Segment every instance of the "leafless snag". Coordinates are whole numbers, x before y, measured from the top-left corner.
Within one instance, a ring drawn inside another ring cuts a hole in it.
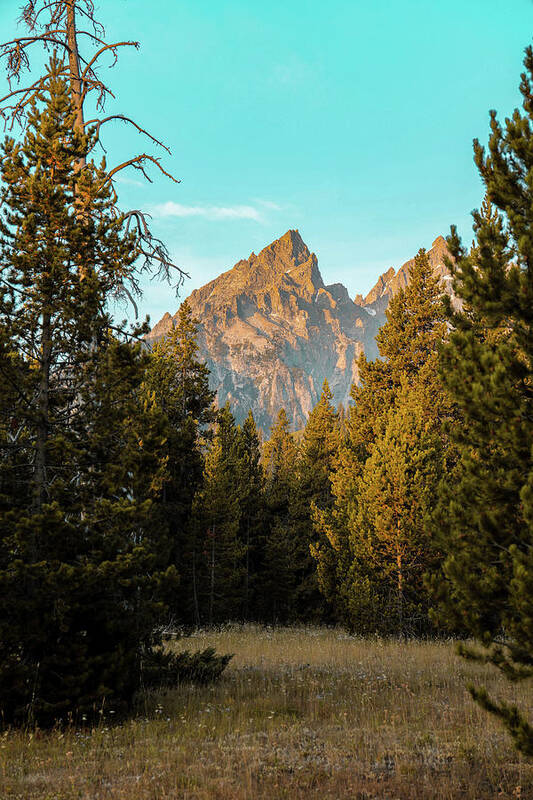
[[[75,129],[82,133],[91,133],[92,148],[98,144],[106,151],[101,139],[102,126],[117,121],[132,127],[152,144],[170,154],[170,148],[130,117],[120,114],[104,115],[106,100],[115,96],[99,74],[103,56],[111,57],[111,67],[116,63],[120,47],[140,47],[137,41],[106,42],[104,27],[97,19],[93,0],[26,0],[19,19],[26,29],[26,35],[15,38],[0,45],[0,60],[4,61],[10,90],[0,101],[0,117],[9,132],[16,126],[25,127],[31,103],[47,90],[50,74],[46,71],[35,80],[21,87],[24,76],[30,72],[32,55],[38,45],[50,54],[57,53],[64,64],[63,74],[70,86],[71,103],[75,111]],[[143,152],[132,156],[108,169],[104,183],[111,183],[115,217],[122,222],[126,230],[134,233],[141,258],[140,272],[148,271],[174,283],[179,287],[187,274],[173,263],[164,243],[152,234],[149,222],[150,216],[141,210],[125,211],[120,209],[114,179],[121,171],[130,167],[140,172],[148,181],[153,182],[148,170],[151,166],[174,182],[180,182],[160,164],[158,156]],[[113,294],[132,299],[132,294],[139,294],[139,284],[132,272],[127,277],[130,290],[126,287],[125,277],[118,270]],[[88,105],[95,110],[90,119],[85,120]],[[86,165],[86,157],[78,165],[80,172]]]

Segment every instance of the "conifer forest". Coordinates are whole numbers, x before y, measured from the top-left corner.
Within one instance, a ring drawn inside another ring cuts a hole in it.
[[[113,80],[137,42],[107,38],[107,4],[84,0],[23,0],[20,21],[1,34],[0,61],[8,90],[0,100],[3,133],[0,173],[0,799],[201,798],[533,798],[533,143],[533,47],[526,46],[519,84],[521,106],[504,120],[494,111],[474,142],[474,165],[482,186],[469,242],[452,223],[446,240],[449,293],[421,244],[406,282],[391,298],[375,340],[378,356],[356,355],[359,380],[352,385],[349,405],[336,404],[327,378],[303,428],[296,429],[282,405],[270,430],[260,428],[251,410],[242,422],[229,401],[220,405],[199,342],[200,321],[183,295],[187,278],[148,212],[125,204],[123,176],[179,183],[157,118],[145,129],[140,106],[115,114]],[[140,300],[148,278],[179,292],[179,310],[166,334],[151,341],[149,323],[121,321]],[[107,132],[121,125],[135,132],[138,151],[105,150]]]

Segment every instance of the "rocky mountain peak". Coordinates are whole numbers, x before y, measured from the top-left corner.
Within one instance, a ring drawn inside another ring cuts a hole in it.
[[[264,248],[256,258],[258,260],[264,260],[280,267],[290,268],[307,262],[311,255],[307,246],[303,241],[298,230],[290,229],[282,236]]]
[[[340,282],[325,286],[321,276],[316,255],[310,251],[297,230],[291,229],[259,252],[254,253],[191,294],[188,299],[194,316],[200,321],[198,336],[199,349],[209,368],[211,388],[217,391],[219,405],[229,401],[238,423],[242,422],[251,408],[258,425],[267,436],[280,408],[285,408],[294,429],[303,428],[310,411],[318,400],[323,382],[327,377],[336,404],[350,405],[350,387],[359,379],[357,361],[363,351],[370,360],[378,355],[375,337],[385,318],[385,310],[391,296],[409,281],[410,260],[397,271],[392,267],[381,275],[373,289],[364,298],[360,295],[351,300],[345,287]],[[441,278],[446,289],[451,285],[443,261],[447,249],[444,237],[437,237],[428,253],[435,272]],[[173,326],[175,318],[166,313],[147,338],[149,342],[159,339]]]
[[[262,304],[266,294],[270,294],[272,290],[304,296],[308,299],[318,290],[324,286],[318,267],[318,261],[316,255],[310,252],[297,230],[289,230],[284,235],[261,250],[257,256],[253,251],[249,257],[236,263],[234,267],[201,288],[193,292],[190,299],[193,305],[208,303],[210,309],[233,305],[238,298]]]
[[[169,312],[165,312],[163,316],[150,332],[149,337],[152,340],[156,340],[163,337],[173,326],[173,319]]]
[[[360,305],[380,312],[384,311],[391,297],[400,289],[405,287],[409,281],[409,273],[415,259],[411,259],[401,266],[397,271],[392,267],[380,276],[374,286],[363,300],[359,294],[355,302],[360,299]],[[451,258],[445,238],[440,234],[433,242],[431,247],[427,252],[430,264],[433,268],[434,274],[440,278],[444,291],[451,292],[450,276],[444,262],[445,257]]]
[[[447,253],[447,244],[445,238],[440,234],[433,242],[431,248],[433,250],[439,250]]]
[[[395,271],[394,267],[391,267],[379,277],[375,285],[364,299],[362,305],[369,305],[373,303],[386,292],[392,279],[395,275]]]
[[[310,295],[324,287],[323,281],[318,268],[318,261],[316,255],[310,252],[297,230],[289,230],[282,236],[260,251],[259,255],[252,254],[243,267],[247,272],[249,279],[249,285],[254,294],[263,289],[282,288],[286,291],[298,294],[304,293]]]

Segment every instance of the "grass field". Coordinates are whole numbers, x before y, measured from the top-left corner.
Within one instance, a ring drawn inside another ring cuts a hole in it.
[[[531,710],[533,695],[531,686],[510,686],[490,668],[466,663],[455,654],[453,643],[393,642],[353,638],[335,629],[270,629],[233,626],[221,631],[198,633],[175,644],[177,648],[197,649],[212,645],[219,651],[236,654],[219,684],[202,688],[187,686],[145,698],[142,714],[119,726],[104,714],[98,729],[71,729],[48,732],[5,732],[0,740],[0,799],[5,800],[94,800],[227,799],[273,800],[277,798],[316,800],[340,798],[403,800],[462,798],[533,798],[533,765],[517,756],[501,727],[473,704],[465,688],[469,682],[482,683],[493,693]]]

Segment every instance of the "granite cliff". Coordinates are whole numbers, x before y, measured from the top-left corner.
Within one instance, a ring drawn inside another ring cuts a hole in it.
[[[374,337],[385,320],[385,311],[391,296],[408,282],[410,260],[396,272],[392,267],[382,275],[366,297],[358,295],[352,300],[343,284],[325,285],[319,270],[317,256],[309,251],[297,230],[290,231],[266,247],[191,294],[188,299],[194,315],[200,322],[198,340],[201,353],[211,371],[211,387],[217,391],[219,405],[229,401],[238,422],[242,421],[251,407],[259,427],[268,432],[280,408],[284,406],[295,430],[303,427],[309,412],[318,399],[324,379],[328,379],[336,404],[348,404],[351,384],[358,381],[357,358],[364,351],[371,360],[378,355]],[[447,252],[445,240],[439,236],[429,252],[430,259],[445,288],[450,286],[443,258]],[[155,326],[147,338],[153,342],[164,335],[173,324],[174,317],[167,313]]]

